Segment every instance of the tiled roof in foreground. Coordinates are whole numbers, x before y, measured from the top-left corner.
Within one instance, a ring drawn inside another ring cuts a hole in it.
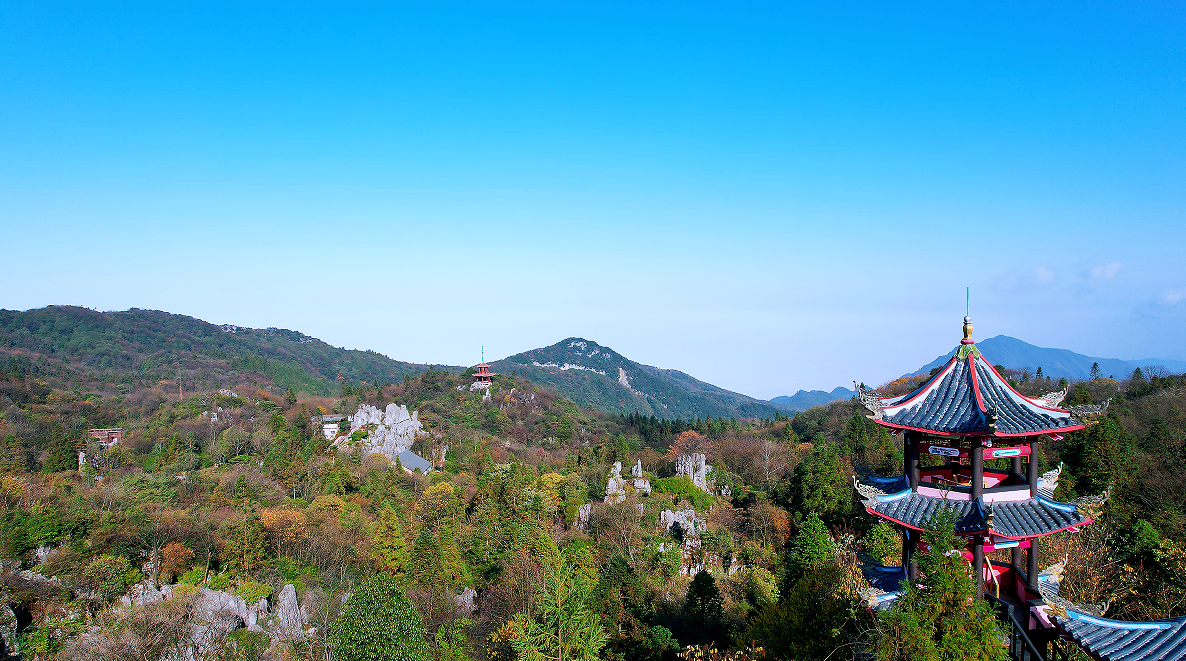
[[[1048,535],[1066,529],[1090,523],[1091,519],[1077,509],[1076,505],[1054,501],[1039,497],[1016,501],[997,502],[987,505],[981,500],[951,500],[920,494],[907,490],[898,493],[878,496],[865,501],[866,508],[870,513],[917,530],[927,530],[932,516],[942,508],[950,508],[956,513],[956,534],[986,533],[990,532],[1001,537],[1019,539]]]
[[[1071,412],[1050,405],[1045,399],[1026,397],[1015,391],[972,345],[965,345],[933,377],[912,393],[899,397],[881,398],[866,389],[860,392],[862,402],[875,414],[874,419],[885,426],[926,431],[941,434],[993,434],[1000,436],[1063,432],[1084,428],[1083,424],[1072,416]]]
[[[1095,406],[1072,407],[1073,411],[1058,407],[1067,391],[1053,392],[1038,398],[1027,397],[1018,392],[1000,375],[980,352],[971,338],[970,318],[965,317],[964,339],[947,363],[920,387],[907,395],[886,398],[863,386],[857,386],[859,400],[874,414],[874,419],[883,426],[947,435],[972,435],[1005,437],[1067,432],[1084,428],[1083,417],[1090,419],[1103,410]]]
[[[1084,649],[1102,661],[1143,661],[1147,660],[1186,661],[1186,617],[1142,622],[1126,622],[1089,615],[1069,609],[1066,616],[1055,616],[1056,623]]]

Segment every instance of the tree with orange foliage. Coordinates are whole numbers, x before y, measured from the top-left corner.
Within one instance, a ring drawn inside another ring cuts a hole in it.
[[[173,575],[177,575],[187,570],[195,555],[193,551],[184,544],[176,541],[171,541],[164,548],[161,553],[162,569],[166,574]]]
[[[285,508],[267,508],[260,513],[260,520],[263,528],[272,538],[275,544],[276,554],[278,557],[284,548],[294,543],[304,535],[307,523],[305,516],[301,511]]]
[[[707,437],[694,430],[686,430],[677,436],[670,445],[666,456],[667,460],[674,460],[681,455],[700,453],[710,456],[715,454],[715,444]]]

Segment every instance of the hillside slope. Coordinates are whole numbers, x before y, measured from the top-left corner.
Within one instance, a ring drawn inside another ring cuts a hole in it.
[[[274,328],[253,329],[227,325],[219,326],[191,317],[153,310],[132,309],[118,312],[101,312],[72,306],[54,306],[27,311],[0,310],[0,353],[19,359],[42,357],[63,380],[141,385],[153,382],[182,380],[186,387],[206,387],[239,381],[269,380],[277,387],[321,396],[339,391],[339,381],[350,384],[394,382],[428,369],[371,352],[341,349],[295,331]]]
[[[533,382],[562,394],[580,405],[609,413],[626,414],[635,412],[667,419],[683,419],[733,417],[773,417],[776,409],[768,403],[700,381],[683,372],[643,365],[627,359],[611,349],[582,338],[571,337],[548,347],[535,349],[508,357],[491,365],[496,372],[518,372]]]
[[[1099,364],[1100,375],[1126,378],[1137,366],[1161,365],[1174,372],[1186,371],[1186,361],[1151,359],[1132,361],[1110,358],[1091,357],[1063,349],[1038,347],[1009,336],[999,335],[977,342],[976,347],[993,363],[1016,369],[1028,367],[1032,370],[1041,367],[1045,376],[1082,380],[1088,379],[1093,362]],[[943,365],[954,354],[954,350],[935,359],[912,374],[916,375],[928,372],[933,368]]]

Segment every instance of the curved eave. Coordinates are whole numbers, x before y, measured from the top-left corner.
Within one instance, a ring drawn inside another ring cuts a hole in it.
[[[1077,424],[1070,426],[1037,431],[1011,433],[982,431],[962,432],[956,432],[948,430],[940,430],[897,424],[880,419],[872,421],[884,427],[908,431],[916,431],[938,435],[949,436],[989,436],[1001,438],[1040,436],[1046,434],[1065,433],[1081,430],[1086,427],[1082,424]]]
[[[1001,386],[1007,389],[1019,399],[1027,401],[1032,405],[1043,410],[1070,415],[1070,411],[1060,408],[1051,406],[1039,398],[1031,398],[1022,394],[1011,385],[1006,378],[999,374],[991,364],[981,354],[976,355],[983,363],[986,368],[994,375]]]
[[[1030,535],[1012,536],[1004,534],[999,531],[987,528],[976,530],[958,532],[956,536],[985,535],[990,534],[1004,539],[1019,540],[1038,538],[1090,524],[1094,522],[1092,518],[1086,518],[1081,522],[1069,525],[1038,534]],[[882,519],[889,521],[910,529],[922,532],[932,533],[937,531],[908,523],[878,512],[870,507],[866,507],[867,512]]]

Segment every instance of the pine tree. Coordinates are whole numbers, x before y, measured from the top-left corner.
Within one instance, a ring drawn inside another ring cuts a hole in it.
[[[820,569],[837,564],[837,552],[833,541],[824,523],[815,513],[811,513],[804,522],[794,540],[792,549],[788,557],[787,570],[782,592],[787,593],[790,587],[809,571]]]
[[[514,624],[521,633],[512,643],[521,661],[594,661],[607,640],[607,635],[600,622],[600,616],[590,608],[593,587],[597,581],[596,572],[590,572],[581,558],[569,557],[562,553],[545,552],[538,558],[545,569],[545,580],[538,587],[534,610],[530,613],[520,613]]]
[[[976,587],[969,564],[959,552],[965,545],[954,533],[955,515],[949,510],[942,510],[931,518],[929,527],[938,531],[924,535],[929,552],[919,558],[920,579],[917,585],[907,586],[906,592],[896,600],[893,608],[881,618],[876,648],[877,661],[1002,661],[1007,658],[992,609],[988,602],[974,599]]]
[[[455,539],[455,534],[450,524],[446,523],[441,526],[439,542],[442,576],[446,584],[452,587],[457,588],[468,582],[468,574]]]
[[[372,538],[372,555],[379,569],[395,577],[403,577],[406,573],[409,558],[405,540],[400,523],[400,515],[388,504],[381,513]]]
[[[723,637],[722,627],[723,623],[723,600],[714,578],[708,571],[700,570],[693,579],[686,594],[683,616],[686,643],[695,644],[716,642]]]
[[[444,570],[442,566],[441,550],[438,538],[428,526],[423,526],[414,542],[412,552],[412,561],[407,571],[407,575],[417,584],[421,587],[430,590],[439,590],[444,576]]]

